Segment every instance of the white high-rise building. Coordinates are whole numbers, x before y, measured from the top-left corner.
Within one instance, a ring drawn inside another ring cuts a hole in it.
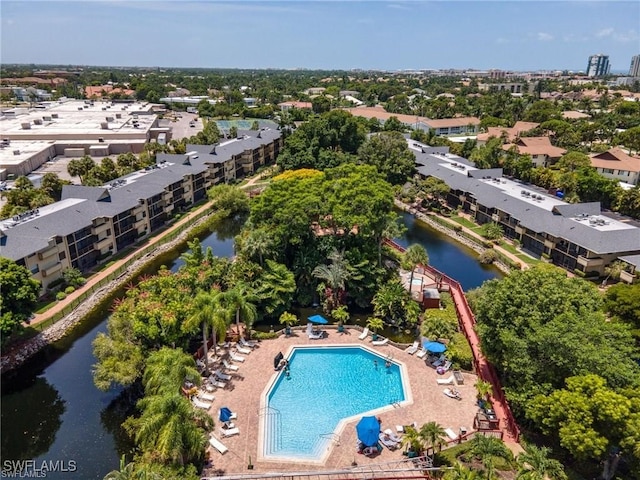
[[[608,75],[610,70],[609,57],[608,55],[601,54],[597,54],[589,57],[588,64],[586,72],[588,77],[596,77]]]
[[[632,57],[630,66],[629,75],[631,77],[640,77],[640,55],[636,55]]]

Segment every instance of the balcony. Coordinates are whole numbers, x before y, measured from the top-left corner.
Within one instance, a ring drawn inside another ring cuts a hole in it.
[[[515,232],[520,235],[524,234],[525,230],[522,226],[515,226]]]
[[[477,210],[477,205],[475,204],[471,204],[470,206],[470,210],[476,212]]]
[[[94,241],[93,248],[96,250],[101,250],[112,244],[112,238],[110,237],[106,237],[102,239],[95,242]]]
[[[553,249],[555,245],[555,243],[553,241],[549,240],[545,240],[544,243],[545,247],[551,249]]]
[[[42,269],[41,272],[43,278],[50,276],[55,273],[61,270],[62,268],[62,264],[60,263],[56,263],[56,264],[46,269]]]
[[[497,223],[500,222],[500,215],[495,213],[491,215],[492,220]]]
[[[633,274],[626,271],[622,271],[621,273],[620,271],[620,280],[627,283],[632,283],[636,279],[636,275]]]
[[[43,260],[50,257],[54,255],[58,252],[57,248],[53,247],[38,253],[38,258],[39,260]]]
[[[99,235],[105,232],[110,226],[110,222],[106,222],[99,225],[91,227],[91,234],[94,235]]]
[[[577,263],[587,268],[594,267],[602,266],[604,262],[602,258],[598,257],[594,258],[587,258],[581,255],[577,257]]]

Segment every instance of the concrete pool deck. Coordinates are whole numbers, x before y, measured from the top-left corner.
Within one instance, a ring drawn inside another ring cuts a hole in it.
[[[450,372],[441,377],[421,359],[389,344],[382,346],[372,346],[370,336],[364,341],[359,341],[360,330],[347,327],[344,334],[338,333],[336,329],[326,328],[327,334],[322,340],[310,340],[303,330],[294,330],[292,336],[263,341],[248,355],[243,363],[235,363],[240,369],[236,372],[225,372],[234,376],[225,389],[217,389],[210,413],[216,424],[214,434],[229,450],[223,455],[209,446],[208,453],[213,466],[205,471],[203,475],[224,475],[265,472],[297,472],[307,470],[316,470],[350,468],[354,460],[360,465],[396,461],[406,458],[402,456],[402,449],[391,451],[385,448],[380,455],[370,458],[356,452],[357,440],[355,426],[359,417],[345,425],[322,465],[315,462],[308,463],[258,460],[258,444],[261,420],[260,405],[264,389],[272,380],[274,374],[273,359],[280,352],[286,353],[293,345],[312,345],[318,347],[325,345],[363,344],[384,356],[389,355],[405,364],[413,399],[411,404],[393,407],[378,415],[382,421],[382,430],[389,428],[395,431],[396,425],[406,425],[415,422],[420,426],[426,422],[433,421],[458,433],[461,427],[472,430],[474,417],[477,411],[475,383],[477,379],[476,375],[464,373],[464,384],[456,387],[462,397],[461,402],[442,394],[447,385],[438,385],[435,379],[448,377]],[[217,412],[224,405],[238,414],[235,423],[241,434],[226,438],[221,435]],[[253,472],[247,469],[250,458],[253,465]]]

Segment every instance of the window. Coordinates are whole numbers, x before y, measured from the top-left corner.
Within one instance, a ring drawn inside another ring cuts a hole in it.
[[[34,267],[30,269],[31,273],[33,274],[37,274],[39,271],[39,265],[35,265]]]
[[[66,257],[66,251],[65,253],[64,251],[59,253],[59,260],[64,260]]]

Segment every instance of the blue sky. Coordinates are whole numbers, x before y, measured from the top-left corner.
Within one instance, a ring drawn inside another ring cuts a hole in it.
[[[434,1],[242,1],[159,2],[148,0],[21,1],[1,0],[0,5],[1,34],[0,59],[2,63],[26,63],[223,68],[304,68],[348,69],[495,68],[518,70],[561,69],[585,70],[589,54],[604,53],[609,55],[613,71],[627,71],[632,56],[640,53],[640,2],[600,1]]]

